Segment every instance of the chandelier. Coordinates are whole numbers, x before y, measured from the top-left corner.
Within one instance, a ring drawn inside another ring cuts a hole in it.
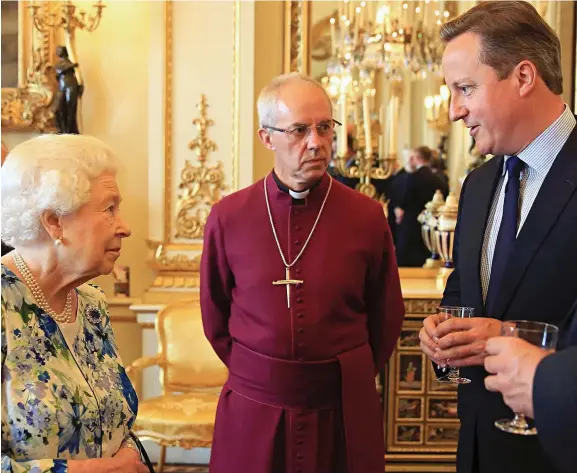
[[[453,16],[442,0],[423,0],[419,2],[380,2],[344,0],[338,7],[337,15],[330,19],[331,53],[323,83],[338,111],[337,115],[342,123],[337,139],[337,150],[332,163],[333,171],[347,178],[359,179],[358,190],[372,197],[377,197],[375,186],[371,181],[386,179],[391,175],[397,158],[397,140],[401,98],[403,93],[403,85],[406,79],[421,79],[440,72],[443,45],[439,37],[439,30],[442,24]],[[383,78],[389,91],[385,100],[376,92]],[[348,143],[350,135],[354,136],[355,145],[353,157]],[[381,196],[382,203],[386,208],[386,197]]]
[[[444,45],[439,36],[441,25],[455,16],[455,6],[440,0],[371,2],[346,0],[339,6],[337,18],[330,18],[332,56],[327,72],[334,72],[341,67],[349,68],[354,65],[363,69],[381,69],[388,79],[404,79],[407,71],[413,79],[425,78],[429,73],[440,74],[442,56]]]

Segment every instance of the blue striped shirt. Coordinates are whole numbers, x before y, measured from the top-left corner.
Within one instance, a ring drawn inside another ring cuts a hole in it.
[[[525,164],[520,177],[520,185],[519,218],[517,234],[518,236],[542,185],[557,156],[568,139],[576,124],[576,118],[566,105],[565,109],[558,119],[552,124],[522,151],[517,155]],[[483,298],[485,300],[487,295],[491,272],[491,267],[501,220],[502,220],[505,193],[506,173],[506,166],[503,166],[502,174],[495,191],[492,205],[485,231],[481,260],[481,278]],[[510,157],[505,156],[505,161]]]

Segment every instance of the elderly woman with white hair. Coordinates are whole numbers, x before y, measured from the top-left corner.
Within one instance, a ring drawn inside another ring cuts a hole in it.
[[[2,257],[1,275],[2,333],[1,351],[2,375],[2,472],[101,473],[145,473],[149,470],[141,461],[135,439],[130,430],[137,413],[137,395],[125,372],[116,346],[104,295],[100,290],[85,283],[97,276],[110,273],[120,253],[122,240],[131,234],[119,213],[121,198],[116,181],[117,160],[113,152],[97,139],[78,135],[42,135],[16,146],[9,154],[1,171],[2,208],[1,213],[1,238],[15,250]]]

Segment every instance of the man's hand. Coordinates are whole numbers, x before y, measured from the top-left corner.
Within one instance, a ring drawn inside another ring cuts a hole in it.
[[[400,225],[402,221],[404,216],[404,209],[403,209],[399,207],[395,207],[394,209],[395,219],[396,224]]]
[[[435,352],[433,360],[439,364],[446,363],[453,367],[457,368],[467,366],[482,365],[486,355],[485,348],[486,341],[491,337],[500,335],[502,324],[499,320],[479,317],[467,318],[453,317],[438,324],[432,334],[434,338],[436,336],[439,349]]]
[[[519,338],[511,337],[495,337],[487,341],[486,346],[487,356],[484,363],[486,370],[493,375],[485,378],[485,385],[488,390],[501,392],[505,403],[517,414],[523,414],[529,417],[534,418],[533,405],[533,383],[536,370],[541,360],[551,352],[533,345]]]
[[[424,319],[423,326],[419,333],[420,345],[421,350],[433,361],[442,366],[445,366],[444,360],[441,364],[435,357],[435,353],[440,349],[437,342],[436,331],[437,327],[444,319],[442,314],[435,314]]]

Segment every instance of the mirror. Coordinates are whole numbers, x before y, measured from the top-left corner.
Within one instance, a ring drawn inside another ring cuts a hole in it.
[[[483,163],[485,157],[479,155],[463,123],[450,123],[448,116],[449,93],[445,86],[440,67],[443,46],[438,40],[438,23],[452,19],[475,5],[477,1],[409,0],[402,2],[335,0],[336,1],[285,2],[285,72],[297,70],[307,74],[324,83],[333,101],[335,118],[347,125],[338,131],[334,151],[338,171],[346,166],[356,172],[358,190],[371,195],[366,186],[367,181],[378,182],[378,171],[387,176],[392,163],[401,166],[410,149],[425,145],[438,153],[449,180],[451,191],[459,195],[461,183],[467,172]],[[575,71],[574,60],[574,2],[532,1],[534,6],[561,38],[563,70],[565,81],[565,100],[573,107]],[[387,195],[383,196],[375,195],[386,206]],[[346,154],[347,160],[339,159]]]
[[[52,67],[54,55],[54,40],[52,31],[40,32],[34,28],[28,7],[30,3],[25,1],[12,2],[2,1],[1,5],[2,23],[2,49],[1,66],[2,70],[1,111],[1,121],[2,131],[37,131],[44,132],[53,130],[53,115],[50,109],[56,85]]]

